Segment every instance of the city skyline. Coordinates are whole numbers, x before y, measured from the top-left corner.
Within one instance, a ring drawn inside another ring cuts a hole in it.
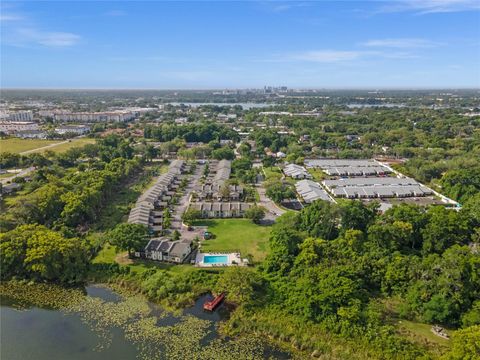
[[[1,88],[60,88],[135,89],[193,89],[260,88],[266,85],[324,89],[339,89],[476,88],[480,86],[480,7],[477,1],[461,0],[428,1],[362,2],[202,2],[6,2],[1,6]]]

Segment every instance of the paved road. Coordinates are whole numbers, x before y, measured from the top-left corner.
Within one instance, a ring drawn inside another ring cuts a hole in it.
[[[191,178],[182,196],[175,207],[172,219],[172,225],[171,227],[172,231],[177,230],[181,233],[181,239],[193,239],[197,236],[200,237],[203,232],[201,229],[197,229],[190,232],[186,227],[182,225],[182,215],[187,208],[189,204],[189,199],[192,192],[199,184],[199,181],[203,173],[205,165],[198,165],[197,163],[197,167],[194,174],[190,175]]]
[[[286,212],[286,211],[276,205],[271,199],[266,196],[266,192],[265,188],[261,185],[257,185],[257,187],[256,188],[259,194],[260,200],[259,204],[267,209],[267,214],[266,212],[265,220],[274,220],[281,215]]]
[[[34,168],[36,167],[31,167],[24,169],[18,173],[15,174],[10,177],[6,178],[0,179],[0,183],[5,184],[9,183],[17,177],[21,177],[27,175],[36,169]]]

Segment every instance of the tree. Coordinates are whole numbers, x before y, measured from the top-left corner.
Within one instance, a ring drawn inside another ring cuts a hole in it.
[[[468,239],[468,224],[461,214],[455,211],[447,209],[441,206],[436,206],[430,208],[427,214],[428,223],[421,232],[423,239],[423,246],[422,250],[424,254],[432,253],[433,252],[440,253],[449,247],[455,244],[466,244]]]
[[[262,165],[267,168],[272,167],[276,164],[276,158],[268,156],[269,157],[265,157],[262,161]]]
[[[158,154],[158,150],[153,146],[154,145],[148,144],[145,149],[145,158],[150,161],[155,158],[156,158]]]
[[[373,221],[376,217],[377,209],[376,203],[373,203],[373,205],[366,205],[360,201],[346,200],[339,202],[340,207],[341,221],[340,225],[343,232],[350,230],[360,230],[365,232],[368,227]]]
[[[266,185],[266,195],[276,203],[280,203],[286,199],[295,198],[295,193],[291,185],[287,183],[283,183],[277,180],[278,181],[273,181],[267,184]]]
[[[265,216],[265,208],[257,205],[251,207],[245,211],[245,218],[252,220],[252,222],[258,224]]]
[[[220,185],[219,194],[222,199],[226,200],[230,198],[230,185],[228,181],[222,182],[224,183]]]
[[[261,280],[255,271],[251,269],[243,267],[230,267],[226,269],[218,279],[216,286],[216,290],[218,293],[222,292],[226,292],[228,301],[239,305],[247,303],[255,299],[255,292],[261,288]]]
[[[170,212],[168,208],[165,208],[163,212],[163,220],[162,225],[164,229],[166,229],[170,228],[171,224],[171,216]]]
[[[466,327],[474,325],[480,325],[480,300],[476,300],[469,311],[463,314],[462,319],[461,318],[463,327]]]
[[[235,157],[234,151],[228,147],[223,147],[213,150],[212,155],[214,159],[220,160],[224,159],[229,160],[233,160]]]
[[[445,360],[475,360],[480,358],[480,325],[475,325],[470,327],[456,331],[454,333],[452,337],[452,344],[451,349],[444,357]]]
[[[269,240],[270,252],[264,262],[263,266],[266,273],[277,273],[285,275],[290,271],[294,262],[296,256],[299,252],[299,245],[303,240],[301,234],[293,228],[285,226],[279,224],[275,224],[271,232]]]
[[[132,251],[139,251],[143,250],[146,245],[148,241],[148,230],[146,226],[138,224],[121,223],[108,233],[108,241],[113,245],[118,247],[119,249],[128,251],[129,256],[131,256]]]
[[[41,225],[21,225],[15,229],[0,235],[0,241],[2,278],[8,278],[12,276],[17,276],[31,278],[39,280],[56,281],[71,284],[82,282],[85,278],[88,262],[87,249],[84,242],[77,238],[65,238],[59,233],[48,229]]]
[[[338,234],[338,224],[340,220],[339,211],[338,207],[336,205],[326,201],[321,200],[317,200],[307,207],[302,209],[299,215],[299,226],[300,230],[305,231],[311,236],[329,240],[335,239]]]
[[[183,213],[182,218],[183,223],[187,225],[187,226],[191,226],[197,219],[201,218],[201,211],[194,209],[190,207]]]

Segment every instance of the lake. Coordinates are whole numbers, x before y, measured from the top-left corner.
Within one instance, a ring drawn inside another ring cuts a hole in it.
[[[254,108],[262,108],[267,107],[274,106],[277,104],[259,103],[205,103],[179,102],[170,102],[169,105],[178,106],[182,104],[186,106],[191,106],[189,107],[196,108],[202,106],[208,105],[213,106],[238,106],[236,105],[242,106],[243,110],[248,110]]]
[[[212,295],[205,295],[196,302],[194,306],[177,313],[170,313],[138,296],[124,297],[105,287],[99,286],[87,286],[84,294],[72,293],[72,305],[62,305],[59,309],[50,307],[33,305],[2,295],[0,308],[1,322],[1,345],[0,356],[2,360],[50,360],[54,359],[87,360],[114,359],[118,360],[135,359],[289,359],[290,355],[276,349],[261,339],[250,337],[239,339],[221,338],[217,331],[217,324],[228,317],[228,311],[222,306],[214,313],[203,312],[202,304]],[[36,293],[36,297],[40,298],[44,295]],[[63,292],[62,299],[66,298]]]

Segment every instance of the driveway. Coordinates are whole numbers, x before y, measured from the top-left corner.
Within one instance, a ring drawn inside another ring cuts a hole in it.
[[[29,174],[30,173],[35,170],[35,167],[30,167],[20,171],[20,172],[15,174],[10,177],[1,179],[0,182],[0,183],[5,184],[6,184],[18,177],[22,177]]]
[[[177,230],[181,233],[181,239],[194,239],[197,235],[199,238],[204,231],[189,231],[186,227],[182,225],[182,216],[185,211],[189,205],[189,200],[191,195],[193,191],[199,184],[200,179],[203,173],[205,165],[200,165],[198,163],[195,171],[192,175],[188,175],[191,177],[189,182],[186,187],[183,194],[174,208],[172,219],[172,223],[171,228],[172,231]]]
[[[275,204],[271,199],[266,196],[266,191],[262,184],[256,186],[256,188],[259,194],[260,200],[259,205],[262,206],[267,209],[267,212],[265,216],[265,220],[274,220],[281,215],[286,212],[286,211]]]

